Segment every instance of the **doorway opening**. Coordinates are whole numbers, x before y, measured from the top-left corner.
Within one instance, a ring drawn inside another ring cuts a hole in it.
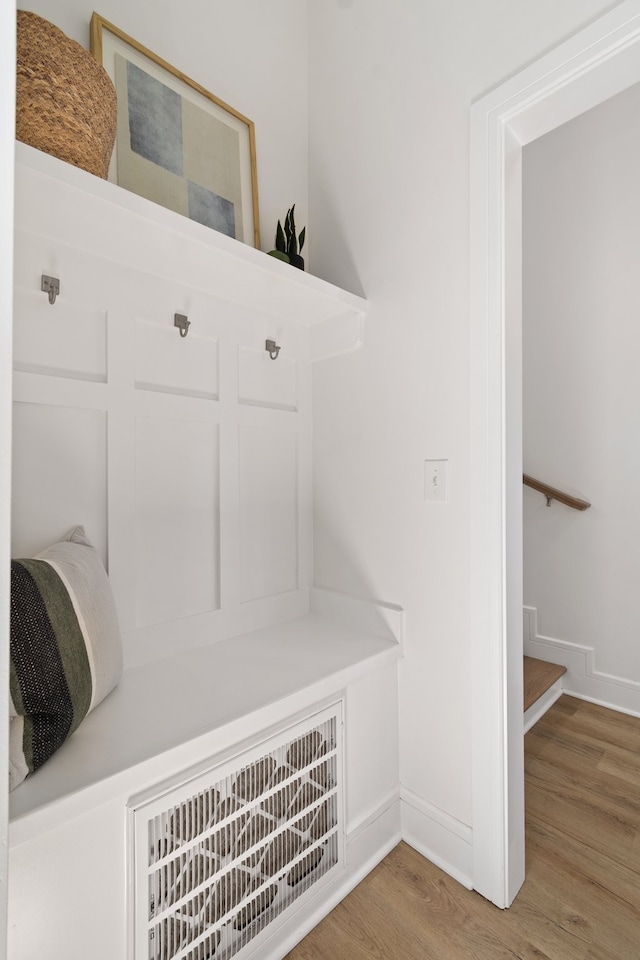
[[[471,559],[473,815],[473,883],[476,890],[499,907],[509,907],[524,879],[524,778],[522,678],[522,147],[640,80],[640,0],[627,0],[473,105],[471,113],[471,516]]]

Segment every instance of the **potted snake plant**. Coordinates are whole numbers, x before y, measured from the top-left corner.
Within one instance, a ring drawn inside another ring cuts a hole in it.
[[[296,232],[295,217],[295,203],[287,212],[283,228],[280,219],[277,225],[275,241],[275,249],[269,251],[269,255],[276,257],[304,271],[304,260],[300,254],[304,244],[306,232],[306,226],[301,230],[298,236]]]

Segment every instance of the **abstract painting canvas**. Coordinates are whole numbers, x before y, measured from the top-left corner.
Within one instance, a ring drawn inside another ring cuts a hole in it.
[[[259,234],[254,129],[251,122],[94,13],[91,22],[92,52],[112,77],[118,96],[118,120],[116,144],[109,177],[125,188],[232,238],[259,247]]]

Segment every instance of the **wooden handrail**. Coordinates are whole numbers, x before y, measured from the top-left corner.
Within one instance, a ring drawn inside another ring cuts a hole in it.
[[[544,495],[547,499],[547,506],[550,505],[551,500],[556,500],[576,510],[583,511],[589,508],[592,505],[587,501],[574,497],[547,484],[535,479],[523,473],[523,483],[528,486]]]

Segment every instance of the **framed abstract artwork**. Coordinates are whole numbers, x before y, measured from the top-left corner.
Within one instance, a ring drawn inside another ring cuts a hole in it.
[[[91,21],[91,52],[113,81],[119,98],[116,142],[108,178],[124,188],[249,245],[260,247],[254,123],[94,12]]]

